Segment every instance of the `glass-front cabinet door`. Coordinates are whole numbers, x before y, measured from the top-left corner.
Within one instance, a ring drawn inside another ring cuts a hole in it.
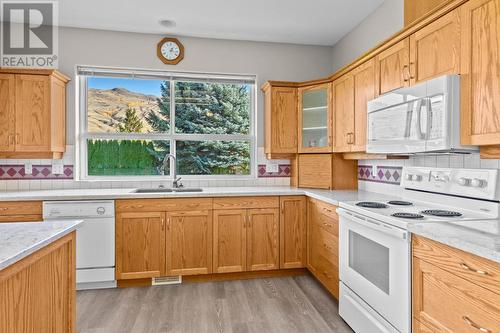
[[[332,131],[331,120],[331,84],[323,84],[315,86],[303,88],[300,89],[299,98],[299,153],[331,152],[332,148],[331,131]]]

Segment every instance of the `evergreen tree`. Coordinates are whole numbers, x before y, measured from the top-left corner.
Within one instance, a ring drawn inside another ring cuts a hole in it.
[[[186,134],[248,134],[250,130],[250,95],[247,87],[243,85],[193,82],[176,82],[175,89],[175,106],[176,132]],[[250,143],[241,141],[179,141],[176,148],[179,173],[184,174],[248,174],[250,159]],[[151,112],[146,119],[154,130],[160,132],[168,132],[170,128],[170,87],[169,82],[164,82],[161,87],[161,97],[158,101],[160,115]],[[155,143],[163,151],[169,152],[168,142]]]
[[[141,132],[143,128],[143,124],[142,122],[137,115],[137,113],[135,109],[130,109],[130,108],[126,110],[126,114],[124,120],[117,126],[119,132],[137,133]]]

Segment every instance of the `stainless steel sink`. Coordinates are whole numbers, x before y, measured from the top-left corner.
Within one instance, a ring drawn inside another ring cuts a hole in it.
[[[130,193],[166,193],[173,192],[171,188],[140,188],[138,189],[134,190]]]
[[[132,191],[131,193],[162,193],[181,192],[201,192],[204,190],[200,188],[140,188]]]
[[[201,188],[187,188],[181,187],[183,188],[174,188],[173,191],[176,192],[201,192],[204,190]]]

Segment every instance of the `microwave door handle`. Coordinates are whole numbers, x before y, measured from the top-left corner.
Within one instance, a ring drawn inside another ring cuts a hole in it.
[[[405,131],[404,137],[407,138],[410,136],[411,132],[412,115],[413,113],[414,101],[412,101],[407,104],[406,120]]]
[[[425,136],[427,140],[431,137],[430,136],[432,125],[432,112],[431,99],[429,98],[426,99],[427,123]]]
[[[424,101],[421,98],[417,103],[417,113],[416,126],[417,134],[419,139],[424,139],[424,134],[422,133],[421,122],[421,116],[423,104]]]

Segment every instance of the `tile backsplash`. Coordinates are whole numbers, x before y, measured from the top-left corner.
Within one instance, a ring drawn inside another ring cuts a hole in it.
[[[74,146],[67,146],[66,152],[63,157],[62,162],[63,166],[62,173],[56,175],[53,171],[52,160],[48,159],[13,160],[9,159],[0,159],[0,191],[46,190],[51,189],[108,188],[128,188],[145,187],[170,186],[171,181],[122,181],[118,180],[108,181],[74,181]],[[290,162],[285,160],[271,161],[277,165],[277,172],[267,172],[266,165],[270,162],[266,160],[263,148],[258,148],[257,157],[257,178],[252,179],[218,180],[182,180],[185,186],[201,187],[214,186],[289,186],[291,171]],[[25,164],[30,164],[32,169],[30,174],[26,174]]]
[[[401,179],[401,171],[404,166],[419,166],[432,167],[455,168],[473,168],[496,169],[500,168],[500,160],[496,159],[480,159],[479,153],[473,153],[474,154],[434,155],[411,156],[408,160],[370,160],[360,161],[358,168],[358,188],[364,190],[392,195],[398,195],[402,189],[399,186]]]

